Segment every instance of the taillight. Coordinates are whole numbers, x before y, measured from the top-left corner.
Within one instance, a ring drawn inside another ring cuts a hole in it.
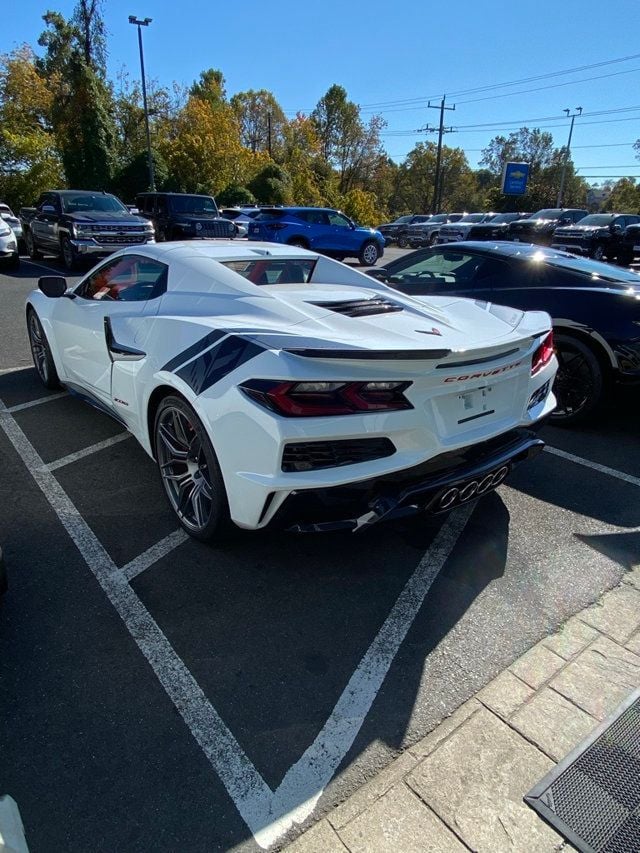
[[[289,417],[311,417],[343,415],[358,413],[404,410],[414,408],[404,395],[404,391],[410,386],[411,382],[380,381],[366,382],[338,381],[300,382],[261,380],[252,380],[239,386],[247,395],[260,404],[279,414]]]
[[[553,332],[551,331],[546,336],[532,355],[532,360],[531,375],[534,376],[548,364],[554,355],[554,347]]]

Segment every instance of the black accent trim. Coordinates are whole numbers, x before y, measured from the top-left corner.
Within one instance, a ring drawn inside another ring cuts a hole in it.
[[[374,460],[391,456],[396,452],[396,448],[388,437],[371,437],[346,439],[289,443],[284,446],[281,468],[283,472],[294,472],[335,468]]]
[[[489,410],[484,412],[458,420],[457,423],[460,425],[464,424],[482,417],[490,415],[495,413],[495,410]]]
[[[259,519],[258,523],[262,522],[268,511],[272,503],[274,498],[275,498],[276,492],[270,492],[267,496],[261,513]]]
[[[114,336],[110,316],[104,317],[104,324],[106,344],[109,356],[111,361],[117,360],[117,356],[122,356],[131,360],[138,360],[146,357],[146,352],[137,349],[117,342]]]
[[[371,350],[355,348],[351,349],[309,348],[286,348],[284,352],[306,358],[322,358],[348,360],[431,360],[445,358],[452,352],[444,349],[438,350]]]
[[[234,335],[229,335],[216,346],[209,349],[177,371],[176,375],[188,384],[197,396],[202,393],[244,363],[265,351],[265,349],[253,342]]]
[[[129,429],[125,421],[121,418],[112,410],[108,406],[85,389],[72,383],[65,382],[64,386],[71,395],[87,403],[101,412],[109,416],[128,430]]]
[[[494,355],[471,360],[469,360],[436,365],[436,369],[458,368],[476,365],[486,363],[510,356],[519,351],[519,347]]]
[[[219,330],[213,330],[198,341],[169,360],[162,368],[162,370],[172,372],[177,368],[226,335],[227,332]]]
[[[387,313],[400,312],[406,309],[404,306],[385,298],[376,297],[367,299],[314,302],[308,303],[317,307],[327,309],[348,317],[362,317]]]

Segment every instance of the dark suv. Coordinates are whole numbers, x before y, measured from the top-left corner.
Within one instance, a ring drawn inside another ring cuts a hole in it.
[[[542,209],[522,220],[517,220],[509,224],[508,230],[504,239],[520,242],[532,243],[550,246],[554,232],[557,227],[574,224],[587,216],[588,211],[583,209],[568,209],[556,208],[554,209]]]
[[[380,225],[377,230],[384,236],[387,245],[393,242],[397,243],[398,247],[404,248],[408,245],[407,232],[409,227],[413,224],[427,222],[432,216],[428,214],[413,214],[401,216],[392,222]]]
[[[627,226],[640,223],[640,216],[629,214],[599,213],[589,215],[580,220],[576,225],[558,228],[553,233],[552,247],[579,254],[586,255],[597,260],[615,260],[621,252],[624,232]]]
[[[384,253],[385,238],[377,230],[357,225],[343,213],[334,209],[305,207],[264,207],[249,225],[248,239],[281,243],[317,251],[340,260],[350,257],[358,257],[360,265],[373,266]]]
[[[139,194],[136,198],[136,205],[141,215],[153,222],[157,241],[221,238],[231,239],[236,235],[236,228],[230,220],[220,217],[216,203],[213,197],[205,195],[176,193],[149,192]]]

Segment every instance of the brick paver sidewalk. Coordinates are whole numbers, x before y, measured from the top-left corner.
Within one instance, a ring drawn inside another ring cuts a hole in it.
[[[435,853],[460,853],[464,851],[542,853],[561,850],[566,842],[521,801],[525,793],[640,685],[640,567],[634,568],[620,586],[605,594],[599,602],[571,618],[557,634],[547,637],[523,655],[421,741],[417,743],[285,849],[289,853]]]

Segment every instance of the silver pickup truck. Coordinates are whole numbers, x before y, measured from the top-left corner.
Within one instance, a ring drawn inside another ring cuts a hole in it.
[[[107,256],[118,249],[133,245],[154,242],[154,227],[148,220],[132,213],[118,198],[110,194],[96,191],[76,190],[56,190],[43,193],[35,208],[22,208],[20,214],[24,239],[29,256],[34,260],[46,254],[59,255],[68,270],[77,269],[84,259],[97,259]]]

